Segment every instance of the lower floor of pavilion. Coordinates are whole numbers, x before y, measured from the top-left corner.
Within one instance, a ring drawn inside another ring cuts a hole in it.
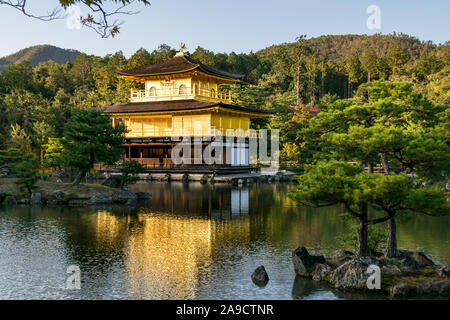
[[[205,141],[195,141],[184,145],[183,142],[163,141],[153,141],[135,140],[127,139],[127,141],[123,146],[123,153],[121,157],[121,161],[128,161],[133,160],[142,164],[148,171],[155,172],[202,172],[206,173],[217,172],[225,173],[246,172],[256,171],[256,167],[250,165],[250,158],[248,141],[234,141],[230,143]],[[97,169],[106,169],[107,166],[97,166]],[[204,159],[210,155],[210,161]],[[173,158],[178,156],[178,160]]]

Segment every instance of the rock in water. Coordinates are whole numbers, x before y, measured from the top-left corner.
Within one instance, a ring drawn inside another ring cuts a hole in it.
[[[12,206],[17,204],[16,198],[13,196],[6,196],[4,202],[5,205],[8,206]]]
[[[127,203],[127,201],[131,199],[136,200],[137,198],[136,194],[131,191],[126,189],[121,189],[123,190],[118,190],[113,193],[112,196],[113,202],[120,203]]]
[[[420,295],[427,295],[443,297],[449,297],[450,295],[450,280],[431,280],[433,281],[428,281],[421,283],[417,286],[417,293]]]
[[[137,192],[136,195],[138,200],[149,200],[151,198],[151,194],[147,192]]]
[[[115,175],[111,175],[113,176],[109,176],[102,184],[103,185],[114,188],[120,188],[121,184],[121,176]]]
[[[442,266],[438,266],[436,269],[436,272],[438,276],[443,277],[450,277],[450,269],[449,269],[446,267]]]
[[[310,255],[305,247],[300,246],[295,250],[293,251],[292,255],[292,259],[295,271],[297,275],[309,277],[315,269],[316,264],[326,263],[324,256],[316,256]]]
[[[52,194],[55,199],[60,201],[64,199],[64,193],[60,190],[54,190],[52,193]]]
[[[252,281],[257,285],[260,286],[264,286],[268,283],[269,279],[268,275],[264,267],[265,266],[258,266],[260,267],[256,268],[251,277]]]
[[[320,281],[327,277],[328,277],[331,272],[332,268],[327,264],[323,263],[324,264],[316,264],[316,265],[313,278],[312,279],[316,281]]]
[[[99,193],[97,194],[96,194],[90,198],[90,202],[94,204],[109,204],[113,202],[113,201],[112,197],[107,194],[103,193]]]
[[[369,266],[373,264],[379,266],[380,262],[374,258],[368,257],[356,257],[351,260],[345,263],[334,270],[331,274],[330,280],[331,284],[333,284],[335,288],[339,288],[360,289],[367,288],[367,280],[370,274],[366,273]]]
[[[414,286],[410,286],[404,283],[399,283],[390,288],[390,293],[391,297],[398,298],[408,297],[412,296],[416,294],[416,289]]]
[[[138,205],[138,203],[137,199],[128,199],[126,203],[126,205],[130,206],[134,206],[133,207]]]
[[[400,268],[394,265],[385,265],[381,267],[381,273],[382,275],[399,276],[403,273],[402,272]]]
[[[343,249],[341,249],[334,252],[332,258],[334,262],[338,265],[341,265],[346,262],[354,258],[354,253],[351,252]]]
[[[41,203],[41,198],[42,200],[41,193],[32,193],[30,199],[31,206],[32,205],[40,205]]]
[[[409,267],[413,269],[418,269],[423,268],[429,266],[435,266],[434,262],[430,259],[422,252],[415,252],[403,250],[399,250],[397,255],[399,259],[403,259],[402,263],[405,267]]]

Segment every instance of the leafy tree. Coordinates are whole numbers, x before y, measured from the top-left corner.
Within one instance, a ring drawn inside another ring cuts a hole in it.
[[[398,44],[391,48],[387,54],[387,58],[392,69],[393,75],[395,77],[404,73],[405,69],[405,64],[409,61],[409,57],[406,51]]]
[[[113,127],[110,117],[102,111],[93,109],[75,110],[66,125],[62,142],[64,149],[64,161],[68,166],[73,167],[79,170],[80,174],[73,184],[77,186],[86,175],[88,171],[92,169],[95,163],[99,162],[103,162],[107,164],[113,164],[119,160],[120,156],[123,152],[122,146],[124,142],[124,134],[126,131],[124,127],[119,125]]]
[[[140,48],[132,55],[128,61],[126,68],[129,69],[133,69],[148,66],[154,63],[153,62],[152,56],[146,49],[142,48]]]
[[[293,195],[297,200],[306,205],[317,207],[327,206],[339,204],[343,206],[343,211],[358,219],[358,255],[365,256],[369,254],[368,233],[368,226],[388,221],[400,213],[414,212],[432,215],[442,215],[450,213],[450,208],[447,203],[446,196],[442,189],[427,187],[417,188],[412,178],[405,174],[392,175],[372,174],[365,173],[360,166],[342,161],[333,160],[326,162],[320,162],[316,165],[308,167],[305,173],[299,177],[299,185]],[[370,207],[384,216],[370,216],[369,212]],[[396,236],[395,232],[388,235],[388,243],[396,239],[389,239]]]
[[[0,75],[0,80],[1,84],[0,89],[5,93],[15,90],[24,89],[29,90],[35,92],[37,89],[37,85],[34,80],[33,69],[28,61],[23,62],[6,66],[2,73]]]
[[[122,189],[129,185],[133,184],[139,181],[140,179],[139,174],[145,172],[145,168],[138,162],[133,160],[129,161],[124,161],[121,166],[120,171],[122,175],[120,177],[120,188]]]
[[[52,127],[47,123],[43,121],[41,121],[33,123],[33,129],[34,133],[33,137],[36,143],[40,148],[40,159],[42,165],[44,158],[44,146],[47,142],[48,140],[54,133],[53,127]]]
[[[63,146],[61,142],[61,139],[57,138],[49,138],[47,143],[43,145],[44,153],[43,165],[46,167],[60,168],[63,163]]]
[[[17,148],[9,148],[5,150],[0,150],[0,163],[6,163],[12,167],[17,163],[19,162],[21,157],[24,154]]]
[[[31,152],[31,147],[32,141],[29,135],[17,124],[13,125],[11,125],[11,129],[10,133],[11,139],[11,145],[21,150],[22,152],[27,153]]]
[[[26,190],[30,195],[36,188],[36,184],[39,179],[38,174],[36,167],[36,160],[34,159],[34,155],[30,154],[25,154],[22,158],[14,167],[16,174],[17,179],[15,182],[19,187],[21,191]]]
[[[395,185],[396,180],[387,179],[403,179],[403,174],[413,174],[416,180],[436,181],[448,179],[450,167],[449,158],[449,149],[445,137],[433,128],[440,121],[438,115],[443,108],[432,104],[419,93],[412,90],[411,85],[402,83],[392,83],[376,81],[359,92],[353,101],[336,101],[317,117],[312,119],[307,129],[302,131],[306,144],[306,149],[310,148],[312,156],[316,159],[330,159],[334,158],[346,161],[354,161],[371,166],[375,163],[382,163],[387,180],[379,180],[379,184],[386,183],[386,190],[390,190],[393,195],[398,195],[391,186],[399,187],[405,185]],[[387,256],[395,256],[397,252],[395,214],[401,210],[390,204],[383,205],[378,204],[379,208],[388,214],[388,233]],[[364,200],[367,205],[382,202],[382,196],[377,201],[368,198]],[[404,199],[411,200],[406,195],[413,194],[412,186],[408,185]],[[420,189],[422,184],[418,183],[413,188]],[[362,205],[355,200],[357,207]],[[358,212],[360,216],[364,217],[364,213]],[[379,190],[374,188],[374,190],[381,194]],[[322,148],[314,149],[318,145]],[[366,184],[373,180],[366,180]],[[400,205],[404,204],[400,198]],[[358,189],[359,194],[363,189]],[[374,195],[378,193],[371,191]]]

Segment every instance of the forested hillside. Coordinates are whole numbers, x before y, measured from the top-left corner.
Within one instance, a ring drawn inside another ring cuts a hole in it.
[[[276,116],[268,123],[260,122],[254,125],[281,128],[282,145],[296,142],[296,132],[305,110],[321,110],[336,99],[345,99],[353,97],[358,88],[376,80],[401,81],[411,83],[414,89],[426,94],[435,103],[448,106],[450,102],[450,54],[449,43],[437,45],[402,34],[368,36],[364,35],[324,36],[296,42],[271,46],[263,50],[247,54],[225,53],[216,53],[200,47],[190,52],[192,58],[222,70],[244,74],[249,85],[224,88],[233,91],[234,101],[245,106],[277,110]],[[130,69],[160,62],[173,57],[175,49],[163,44],[153,51],[140,49],[128,59],[120,52],[101,57],[61,49],[52,51],[54,55],[45,54],[52,47],[42,46],[26,49],[2,60],[16,63],[8,65],[0,76],[0,149],[12,146],[37,152],[48,139],[62,137],[65,123],[74,109],[104,106],[127,101],[131,87],[139,85],[116,78],[116,69]],[[39,57],[54,60],[49,62],[39,62]]]
[[[64,49],[49,45],[38,45],[23,49],[17,52],[2,58],[0,58],[0,71],[4,69],[5,66],[10,64],[19,63],[26,61],[29,61],[32,66],[37,66],[41,62],[45,62],[51,60],[57,63],[62,64],[69,62],[73,62],[77,55],[81,52],[71,49]]]

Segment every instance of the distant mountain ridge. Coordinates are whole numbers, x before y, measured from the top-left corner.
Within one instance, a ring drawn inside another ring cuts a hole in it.
[[[63,49],[55,46],[49,45],[36,45],[18,51],[10,55],[0,58],[0,71],[7,65],[16,63],[20,63],[24,61],[29,61],[32,66],[37,66],[41,62],[45,62],[51,60],[57,63],[62,64],[69,62],[73,62],[75,59],[81,52],[73,49]]]

